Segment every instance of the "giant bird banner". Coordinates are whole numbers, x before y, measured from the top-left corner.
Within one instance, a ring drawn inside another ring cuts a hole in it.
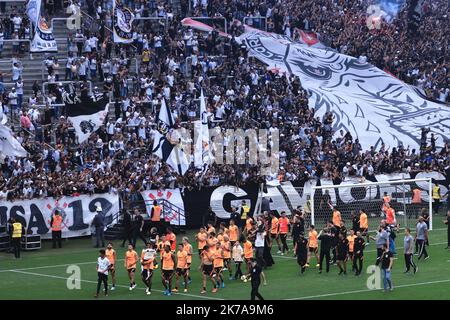
[[[417,148],[420,144],[421,132],[420,128],[428,126],[437,138],[436,146],[443,146],[450,136],[450,110],[448,106],[427,100],[422,91],[401,81],[390,74],[368,63],[365,58],[358,58],[339,53],[324,45],[317,34],[300,31],[301,37],[295,41],[286,36],[258,30],[244,25],[245,32],[235,39],[246,47],[249,54],[267,65],[269,70],[298,76],[304,88],[310,93],[309,106],[315,109],[316,115],[322,117],[327,111],[334,115],[333,129],[337,132],[342,129],[351,133],[354,138],[358,138],[363,149],[368,149],[372,146],[379,147],[382,143],[391,148],[396,147],[400,144]],[[202,31],[212,31],[211,27],[194,20],[187,18],[182,21],[183,25]],[[221,32],[223,36],[230,36]]]
[[[358,138],[363,148],[368,149],[372,146],[379,147],[383,142],[390,147],[397,147],[400,143],[416,147],[420,145],[420,127],[429,127],[434,134],[438,137],[437,144],[442,146],[450,135],[450,107],[426,100],[418,89],[406,84],[393,76],[383,71],[364,60],[342,54],[335,51],[293,41],[287,37],[254,29],[246,32],[239,37],[239,41],[246,45],[250,54],[265,63],[271,68],[277,68],[279,71],[297,75],[300,79],[303,87],[310,92],[309,106],[316,110],[316,115],[321,117],[327,112],[331,112],[334,116],[334,130],[342,129],[351,133],[354,138]]]

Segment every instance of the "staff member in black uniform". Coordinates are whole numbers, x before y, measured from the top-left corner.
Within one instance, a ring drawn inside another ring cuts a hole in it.
[[[304,233],[300,233],[295,246],[296,246],[296,250],[297,262],[299,265],[301,270],[301,274],[303,274],[306,269],[307,258],[308,254],[308,240],[304,238]]]
[[[335,237],[331,234],[330,229],[327,227],[320,231],[318,238],[319,241],[320,239],[320,248],[319,269],[319,273],[323,273],[322,272],[323,261],[325,257],[326,265],[326,271],[328,274],[330,267],[330,250],[332,245],[333,237]]]
[[[140,213],[138,209],[135,209],[134,215],[132,223],[132,230],[133,228],[132,235],[132,243],[133,247],[136,247],[136,243],[138,236],[144,243],[145,246],[147,242],[144,236],[143,231],[144,224],[144,220]]]
[[[448,243],[446,249],[450,250],[450,207],[449,210],[447,212],[447,220],[442,221],[447,225],[447,231]],[[449,201],[450,201],[450,200],[446,200]]]
[[[257,261],[255,258],[251,258],[250,262],[251,268],[250,272],[251,278],[251,288],[252,286],[251,293],[251,300],[256,300],[256,296],[260,300],[265,300],[259,292],[259,288],[261,281],[261,279],[262,267],[258,265]]]
[[[339,268],[339,274],[340,276],[343,272],[345,276],[347,273],[347,267],[346,267],[349,248],[349,242],[348,240],[343,233],[339,232],[339,240],[337,246],[336,245],[337,264]]]
[[[358,276],[361,274],[363,265],[364,257],[365,240],[362,236],[360,231],[359,230],[356,234],[357,236],[354,241],[354,250],[353,267],[355,271],[356,269],[355,275]]]
[[[128,240],[129,245],[130,244],[133,242],[132,237],[132,233],[133,231],[131,217],[130,213],[126,210],[125,211],[123,215],[123,241],[121,245],[121,247],[124,247],[125,246],[125,242]]]
[[[340,231],[337,226],[336,226],[331,222],[333,221],[329,221],[329,229],[332,236],[331,247],[333,256],[332,259],[332,263],[335,265],[337,261],[337,253],[336,249],[339,239],[339,233]]]
[[[360,230],[360,219],[359,215],[356,214],[355,211],[352,211],[352,230],[353,230],[355,234]]]
[[[294,249],[295,249],[299,239],[301,233],[304,233],[304,229],[302,232],[302,228],[304,228],[304,227],[301,222],[300,219],[299,215],[295,215],[293,219],[292,226],[291,237],[292,235]],[[294,250],[295,255],[296,254],[296,250]]]

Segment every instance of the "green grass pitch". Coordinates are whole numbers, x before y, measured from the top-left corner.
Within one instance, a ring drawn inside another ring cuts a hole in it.
[[[329,274],[318,274],[314,257],[306,273],[300,276],[298,266],[291,253],[287,256],[279,256],[273,251],[276,264],[265,271],[268,281],[267,286],[262,286],[260,291],[265,299],[387,299],[450,299],[450,251],[446,250],[447,232],[442,225],[430,233],[430,244],[428,248],[430,259],[418,262],[419,270],[415,275],[403,275],[404,268],[403,253],[403,234],[399,233],[396,241],[398,256],[394,263],[392,278],[395,287],[394,291],[385,293],[380,290],[369,290],[366,284],[369,274],[363,274],[357,277],[350,273],[346,276],[338,276],[338,267],[332,266]],[[25,300],[40,299],[93,299],[96,287],[97,276],[96,271],[97,249],[93,248],[91,238],[64,240],[62,249],[52,249],[50,241],[44,241],[42,250],[23,252],[20,260],[15,260],[12,254],[0,253],[0,299],[21,299]],[[126,271],[121,260],[117,263],[117,289],[105,297],[101,296],[101,300],[126,299],[143,299],[147,300],[170,299],[174,300],[205,299],[239,299],[248,300],[250,296],[250,284],[239,281],[229,281],[227,271],[226,286],[215,294],[210,292],[212,284],[208,283],[208,293],[200,296],[201,276],[198,270],[199,262],[198,257],[194,255],[191,275],[193,281],[187,294],[181,293],[167,297],[162,294],[161,271],[156,269],[153,280],[153,293],[149,296],[145,295],[143,282],[137,277],[137,288],[133,291],[129,291]],[[66,285],[68,276],[67,269],[72,263],[81,267],[81,289],[69,290]],[[374,263],[376,256],[374,242],[366,248],[364,268]],[[123,259],[124,252],[117,239],[114,243],[119,259]],[[143,246],[142,240],[137,247],[138,255]],[[193,240],[193,232],[187,232],[188,236]]]

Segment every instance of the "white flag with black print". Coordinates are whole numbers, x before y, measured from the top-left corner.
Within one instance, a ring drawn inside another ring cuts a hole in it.
[[[130,9],[126,7],[117,0],[113,0],[114,23],[113,26],[113,41],[116,43],[133,43],[133,25],[134,15]]]
[[[176,129],[173,117],[169,107],[166,104],[164,98],[162,101],[157,124],[157,130],[155,134],[152,153],[160,158],[180,174],[183,175],[188,170],[189,162],[186,155],[181,146],[181,138]]]
[[[201,168],[205,173],[207,170],[209,165],[213,159],[210,147],[210,142],[208,122],[206,107],[206,103],[204,95],[202,89],[200,99],[200,120],[195,121],[194,126],[195,130],[194,135],[195,141],[194,162],[195,168]]]
[[[108,113],[108,100],[104,97],[93,97],[83,101],[71,94],[67,94],[64,98],[66,104],[68,119],[72,124],[74,128],[80,144],[87,140],[91,134],[99,129],[102,124],[103,124]]]
[[[21,145],[18,140],[14,137],[13,133],[10,128],[4,125],[4,121],[1,121],[0,126],[0,155],[12,157],[27,157],[27,152]]]
[[[57,52],[57,44],[53,34],[51,25],[45,18],[42,14],[41,9],[42,0],[29,0],[26,9],[28,18],[30,19],[34,28],[34,35],[31,42],[30,47],[30,52]]]

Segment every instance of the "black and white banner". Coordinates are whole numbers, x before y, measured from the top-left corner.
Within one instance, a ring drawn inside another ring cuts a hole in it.
[[[298,75],[303,85],[311,94],[309,101],[310,107],[316,109],[316,115],[321,117],[328,111],[333,113],[335,120],[333,124],[336,131],[342,129],[351,133],[354,138],[358,138],[363,149],[368,149],[372,146],[379,147],[383,142],[390,147],[397,147],[400,142],[405,146],[419,147],[420,143],[420,127],[429,127],[438,139],[436,144],[441,147],[450,136],[450,110],[447,106],[426,100],[412,87],[367,62],[363,59],[359,59],[315,46],[295,42],[286,37],[253,29],[242,34],[237,40],[247,46],[250,54],[265,63],[271,68],[277,68],[282,72]]]
[[[65,95],[64,99],[67,109],[68,120],[71,122],[74,128],[80,144],[87,140],[91,134],[99,129],[106,119],[108,112],[108,99],[105,97],[101,97],[97,100],[96,98],[91,98],[85,101],[81,101],[79,98],[69,95]]]
[[[34,35],[30,47],[30,52],[57,52],[57,44],[53,35],[51,27],[49,24],[50,22],[45,20],[45,18],[41,14],[41,0],[29,0],[27,4],[27,14],[34,27]]]
[[[110,225],[114,223],[113,216],[119,212],[119,198],[117,194],[98,194],[91,196],[87,195],[83,195],[76,197],[63,197],[58,199],[52,198],[25,200],[11,202],[3,200],[0,204],[0,224],[2,225],[6,223],[10,217],[13,217],[25,226],[27,234],[39,234],[44,238],[51,238],[51,232],[50,219],[57,208],[63,218],[62,231],[63,238],[83,236],[91,234],[91,224],[96,212],[97,206],[101,206],[105,224]]]
[[[114,21],[113,28],[113,41],[116,43],[133,43],[133,25],[134,15],[130,9],[125,7],[117,0],[113,0]]]
[[[179,175],[184,175],[189,166],[189,162],[185,152],[183,152],[180,141],[182,140],[178,132],[175,127],[175,122],[171,111],[164,98],[161,103],[161,107],[158,115],[157,130],[155,133],[153,148],[152,153],[158,157],[164,162],[171,166],[173,170],[177,171]]]

